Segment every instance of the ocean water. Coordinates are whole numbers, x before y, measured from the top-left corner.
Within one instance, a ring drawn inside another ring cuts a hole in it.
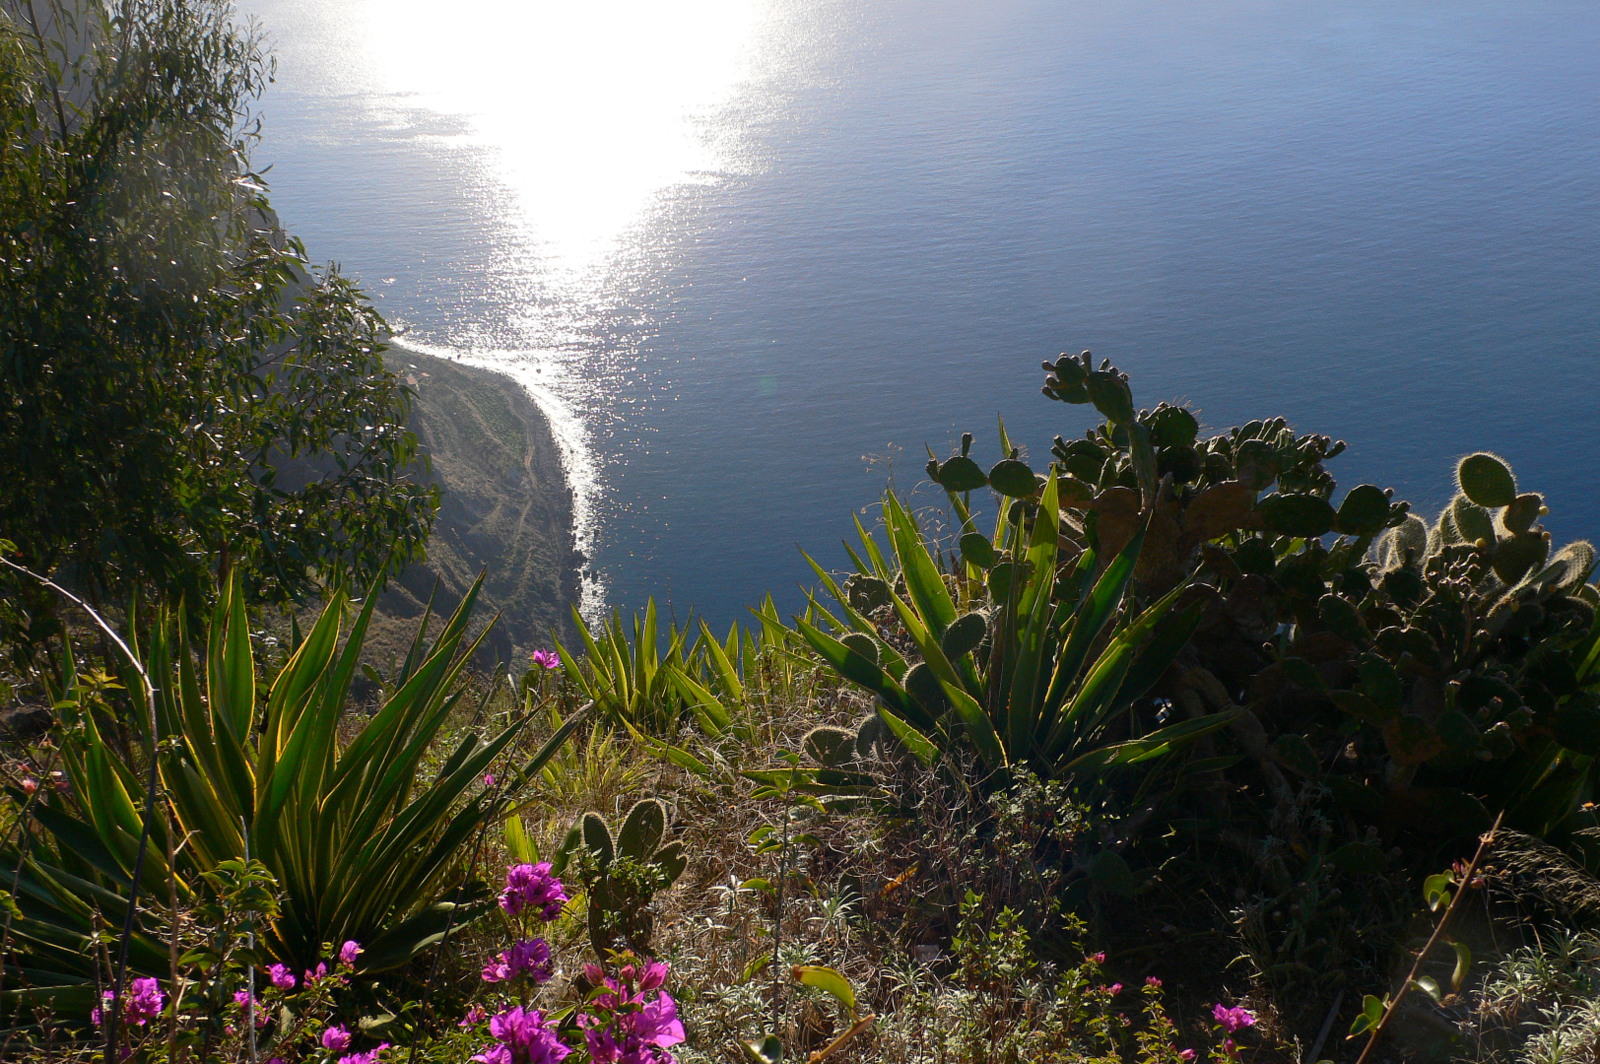
[[[1039,361],[1087,347],[1130,372],[1137,403],[1188,400],[1213,429],[1272,414],[1351,443],[1334,467],[1344,487],[1374,481],[1429,509],[1446,500],[1454,457],[1484,447],[1510,458],[1524,487],[1546,492],[1557,540],[1600,535],[1595,452],[1600,408],[1600,9],[1589,0],[1295,3],[1260,0],[921,0],[595,0],[581,5],[460,0],[243,0],[277,45],[279,79],[260,105],[263,136],[255,151],[281,215],[314,256],[356,275],[409,344],[504,370],[536,395],[557,426],[580,503],[581,540],[592,561],[588,607],[637,608],[646,596],[725,625],[768,590],[793,609],[809,576],[799,549],[836,563],[853,513],[871,508],[886,484],[915,488],[930,446],[943,456],[971,429],[979,457],[997,457],[996,418],[1041,459],[1054,435],[1081,433],[1090,415],[1039,397]]]

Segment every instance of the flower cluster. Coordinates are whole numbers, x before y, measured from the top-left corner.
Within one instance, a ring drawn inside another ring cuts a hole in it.
[[[672,1064],[674,1059],[667,1049],[686,1040],[673,998],[662,989],[669,967],[665,962],[623,963],[616,977],[607,976],[597,965],[586,966],[585,973],[589,980],[597,985],[585,1011],[577,1017],[594,1064]]]
[[[638,960],[630,954],[613,955],[615,976],[598,965],[585,965],[585,979],[592,989],[573,1021],[582,1036],[589,1064],[675,1064],[669,1048],[686,1040],[673,998],[663,990],[669,967],[665,962]],[[478,1028],[487,1016],[492,1043],[470,1058],[475,1064],[557,1064],[575,1052],[575,1046],[562,1041],[562,1031],[528,1001],[513,995],[493,1017],[474,1005],[459,1025],[467,1029]],[[499,905],[525,929],[530,918],[548,922],[559,916],[569,896],[549,863],[512,865],[508,870]],[[550,944],[540,937],[520,938],[484,966],[481,977],[488,984],[507,984],[522,977],[535,986],[552,979],[554,967]],[[575,1032],[566,1030],[569,1041]]]
[[[1212,1017],[1222,1030],[1224,1036],[1221,1043],[1221,1050],[1227,1060],[1237,1060],[1237,1046],[1232,1036],[1239,1031],[1252,1026],[1257,1022],[1255,1016],[1243,1007],[1238,1006],[1228,1007],[1219,1002],[1213,1006]]]
[[[484,966],[482,973],[483,981],[490,983],[504,982],[519,976],[526,976],[536,984],[547,982],[553,974],[553,965],[549,945],[542,939],[536,938],[531,940],[521,940]]]
[[[480,1064],[558,1064],[573,1051],[559,1040],[559,1036],[539,1010],[515,1006],[491,1018],[489,1023],[490,1033],[497,1043],[469,1059]]]
[[[1227,1007],[1218,1003],[1214,1006],[1212,1015],[1215,1022],[1231,1035],[1240,1030],[1254,1025],[1256,1021],[1255,1016],[1241,1006]]]
[[[518,916],[525,908],[537,909],[546,922],[555,920],[569,899],[560,880],[552,875],[550,862],[541,862],[537,864],[520,864],[509,867],[506,874],[506,885],[499,900],[502,909],[511,916]]]
[[[165,998],[158,979],[151,977],[133,979],[123,1003],[122,1015],[124,1020],[142,1027],[161,1016],[165,1003]],[[114,1002],[114,992],[106,991],[102,996],[103,1006],[91,1010],[91,1020],[97,1027],[104,1021],[106,1008],[110,1008]]]

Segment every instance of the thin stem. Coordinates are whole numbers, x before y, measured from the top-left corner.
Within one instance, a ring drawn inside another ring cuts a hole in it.
[[[1479,846],[1461,877],[1459,886],[1423,948],[1418,954],[1403,983],[1377,1025],[1373,1029],[1363,1050],[1354,1064],[1365,1064],[1383,1032],[1414,984],[1422,964],[1442,934],[1463,897],[1468,893],[1476,869],[1491,845],[1505,814],[1502,810],[1487,833],[1480,838]]]

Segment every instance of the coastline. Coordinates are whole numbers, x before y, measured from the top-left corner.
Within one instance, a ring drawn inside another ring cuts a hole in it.
[[[511,664],[558,639],[570,646],[575,637],[571,609],[580,603],[583,556],[577,546],[573,495],[551,425],[532,398],[514,379],[494,371],[422,353],[393,342],[384,354],[385,364],[417,393],[407,422],[430,461],[429,480],[441,487],[441,503],[425,557],[396,576],[379,599],[374,646],[385,656],[403,657],[431,594],[435,595],[434,612],[448,616],[481,571],[487,574],[475,614],[485,621],[500,614],[479,655]]]

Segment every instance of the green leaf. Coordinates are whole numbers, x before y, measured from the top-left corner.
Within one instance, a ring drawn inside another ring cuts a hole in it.
[[[1114,850],[1102,850],[1089,861],[1088,870],[1091,881],[1099,888],[1113,894],[1125,897],[1133,895],[1135,887],[1134,876],[1125,859]]]
[[[970,564],[984,570],[992,568],[998,560],[998,556],[989,538],[978,532],[969,532],[962,536],[960,542],[960,551],[964,559]]]
[[[910,602],[915,607],[917,618],[935,640],[940,638],[957,615],[957,609],[938,566],[928,549],[913,518],[891,492],[885,498],[885,519]]]
[[[522,818],[517,815],[512,815],[506,820],[503,832],[508,856],[513,864],[530,864],[539,862],[538,848],[528,834]]]
[[[849,981],[833,968],[819,966],[796,966],[791,973],[795,979],[804,984],[822,990],[835,998],[853,1021],[858,1015],[856,995]]]
[[[1338,511],[1336,529],[1342,534],[1358,536],[1372,536],[1381,531],[1387,522],[1390,514],[1390,500],[1388,494],[1376,486],[1363,484],[1352,489],[1347,494]]]
[[[1472,962],[1472,953],[1467,944],[1457,941],[1451,941],[1456,957],[1456,961],[1451,978],[1452,990],[1457,993],[1461,991],[1469,974]]]
[[[884,707],[879,707],[879,715],[894,736],[925,766],[933,766],[939,759],[939,750],[937,745],[926,735],[915,727],[912,723],[897,716]]]
[[[1379,875],[1386,869],[1388,862],[1384,851],[1379,847],[1370,843],[1359,841],[1353,841],[1340,846],[1329,855],[1329,862],[1336,868],[1345,873],[1355,875]]]
[[[658,799],[651,798],[638,801],[627,815],[617,837],[616,844],[618,856],[644,860],[655,852],[665,832],[667,811],[665,805]]]
[[[1425,903],[1430,911],[1436,912],[1441,908],[1449,904],[1453,896],[1453,888],[1455,884],[1455,875],[1449,871],[1428,876],[1425,881],[1423,891]]]
[[[1362,1009],[1349,1029],[1349,1037],[1353,1038],[1374,1031],[1382,1021],[1387,1008],[1387,1001],[1370,994],[1363,996]]]

